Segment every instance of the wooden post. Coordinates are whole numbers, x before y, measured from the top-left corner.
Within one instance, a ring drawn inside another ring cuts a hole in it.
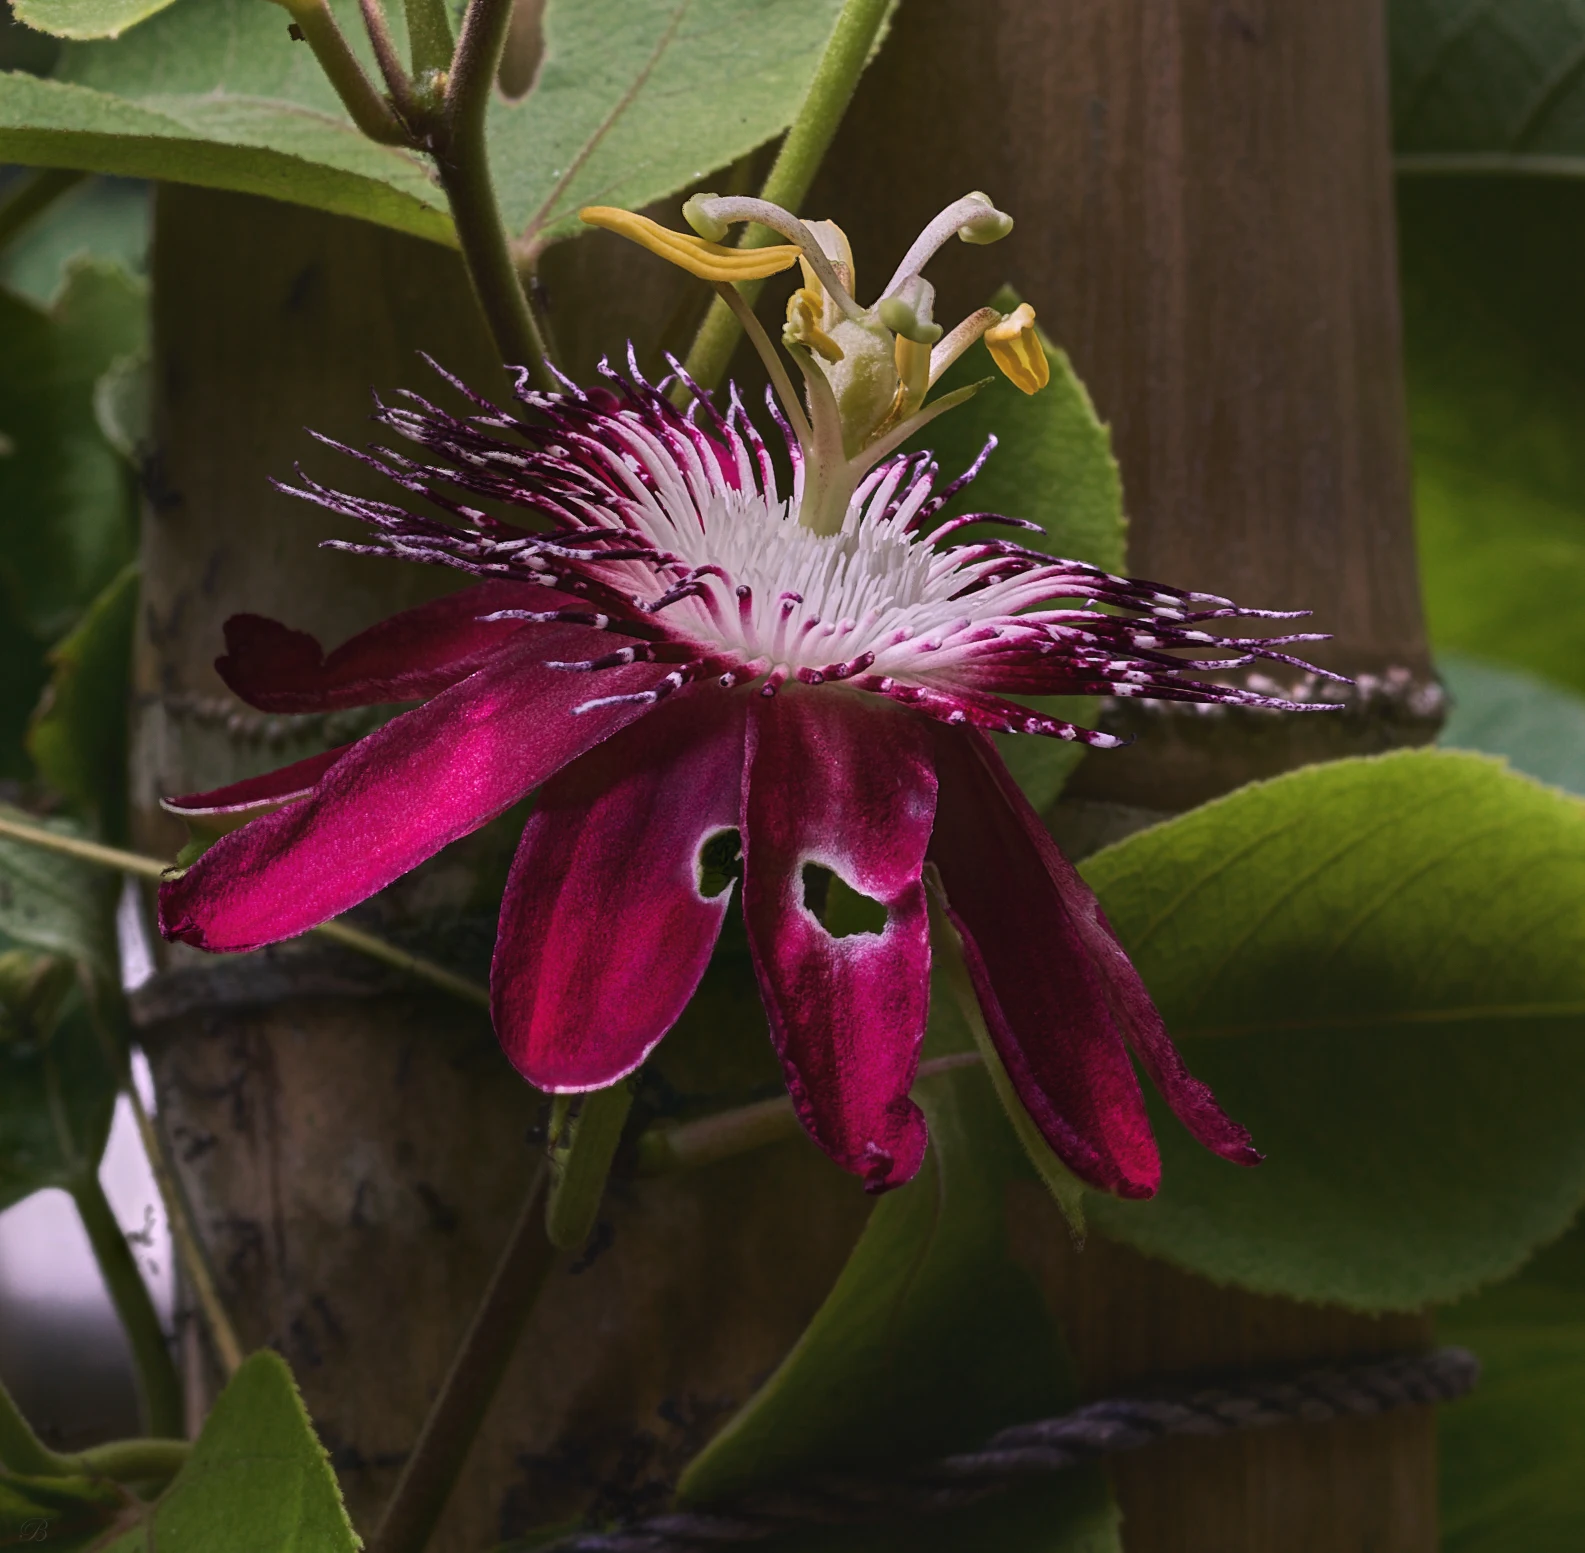
[[[806,210],[841,220],[852,236],[862,293],[948,199],[981,187],[1017,218],[1013,236],[992,250],[949,244],[932,270],[944,317],[955,317],[1010,280],[1069,354],[1113,432],[1130,520],[1130,570],[1267,608],[1313,607],[1316,627],[1334,634],[1316,661],[1364,678],[1346,713],[1294,718],[1115,705],[1108,726],[1142,735],[1134,748],[1086,759],[1052,821],[1060,839],[1079,853],[1154,818],[1303,762],[1429,740],[1441,713],[1421,623],[1409,502],[1390,173],[1385,46],[1381,0],[987,0],[905,4],[856,101]],[[1436,1547],[1433,1419],[1421,1410],[1361,1424],[1281,1428],[1267,1437],[1164,1443],[1116,1468],[1127,1553],[1354,1553],[1363,1546],[1429,1553]],[[1069,1332],[1088,1396],[1148,1379],[1413,1346],[1430,1335],[1425,1317],[1378,1320],[1225,1290],[1097,1240],[1076,1256],[1057,1215],[1035,1195],[1015,1212],[1030,1259]]]

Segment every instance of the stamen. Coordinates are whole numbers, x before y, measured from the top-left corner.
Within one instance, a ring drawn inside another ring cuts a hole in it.
[[[1049,363],[1042,343],[1035,329],[1035,311],[1029,304],[1023,303],[999,322],[987,329],[984,338],[993,359],[1006,377],[1025,394],[1034,394],[1049,383]]]
[[[897,294],[909,278],[921,272],[930,258],[955,234],[963,241],[979,244],[995,242],[1009,233],[1013,225],[1012,218],[996,208],[985,193],[976,191],[945,208],[927,226],[915,240],[882,293],[884,297]]]
[[[798,246],[782,245],[748,249],[727,247],[689,234],[678,233],[636,213],[614,207],[590,206],[580,209],[579,216],[584,223],[616,232],[699,278],[720,284],[767,278],[794,265],[801,254]]]

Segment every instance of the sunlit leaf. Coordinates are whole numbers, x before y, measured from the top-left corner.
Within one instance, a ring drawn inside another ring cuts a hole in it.
[[[173,0],[12,0],[12,7],[18,20],[33,28],[62,38],[77,39],[112,38],[170,5]]]
[[[1571,1220],[1585,1192],[1585,803],[1519,777],[1488,757],[1420,750],[1313,767],[1245,789],[1098,853],[1082,867],[1194,1070],[1268,1155],[1258,1168],[1238,1169],[1201,1150],[1158,1104],[1154,1111],[1165,1166],[1161,1195],[1146,1204],[1088,1195],[1090,1220],[1106,1233],[1214,1279],[1257,1290],[1378,1310],[1453,1299],[1509,1271]]]

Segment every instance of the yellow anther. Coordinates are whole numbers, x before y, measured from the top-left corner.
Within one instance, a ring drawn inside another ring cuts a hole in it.
[[[1034,326],[1036,316],[1033,308],[1026,302],[985,331],[984,340],[996,365],[1013,384],[1026,394],[1033,394],[1046,386],[1049,380],[1049,363]]]
[[[899,380],[898,395],[893,411],[897,419],[912,414],[923,402],[929,388],[931,356],[931,346],[910,339],[899,333],[894,341],[894,362]]]
[[[805,287],[794,291],[788,301],[783,339],[785,343],[801,344],[813,350],[830,364],[843,360],[844,352],[820,325],[825,305],[822,292]]]
[[[616,207],[592,206],[579,210],[580,219],[587,224],[614,231],[703,280],[725,283],[762,279],[790,268],[800,257],[799,247],[791,244],[747,249],[731,248],[692,235],[673,231],[639,214]]]

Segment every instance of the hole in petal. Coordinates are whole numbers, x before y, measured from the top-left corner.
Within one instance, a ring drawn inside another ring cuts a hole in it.
[[[716,832],[707,837],[702,844],[697,859],[698,890],[701,896],[707,899],[717,898],[731,887],[732,883],[742,877],[741,837],[737,829],[729,829]]]
[[[830,869],[812,861],[805,863],[802,872],[803,904],[819,920],[831,936],[839,939],[862,934],[880,935],[885,931],[888,913],[881,902],[856,890]]]

